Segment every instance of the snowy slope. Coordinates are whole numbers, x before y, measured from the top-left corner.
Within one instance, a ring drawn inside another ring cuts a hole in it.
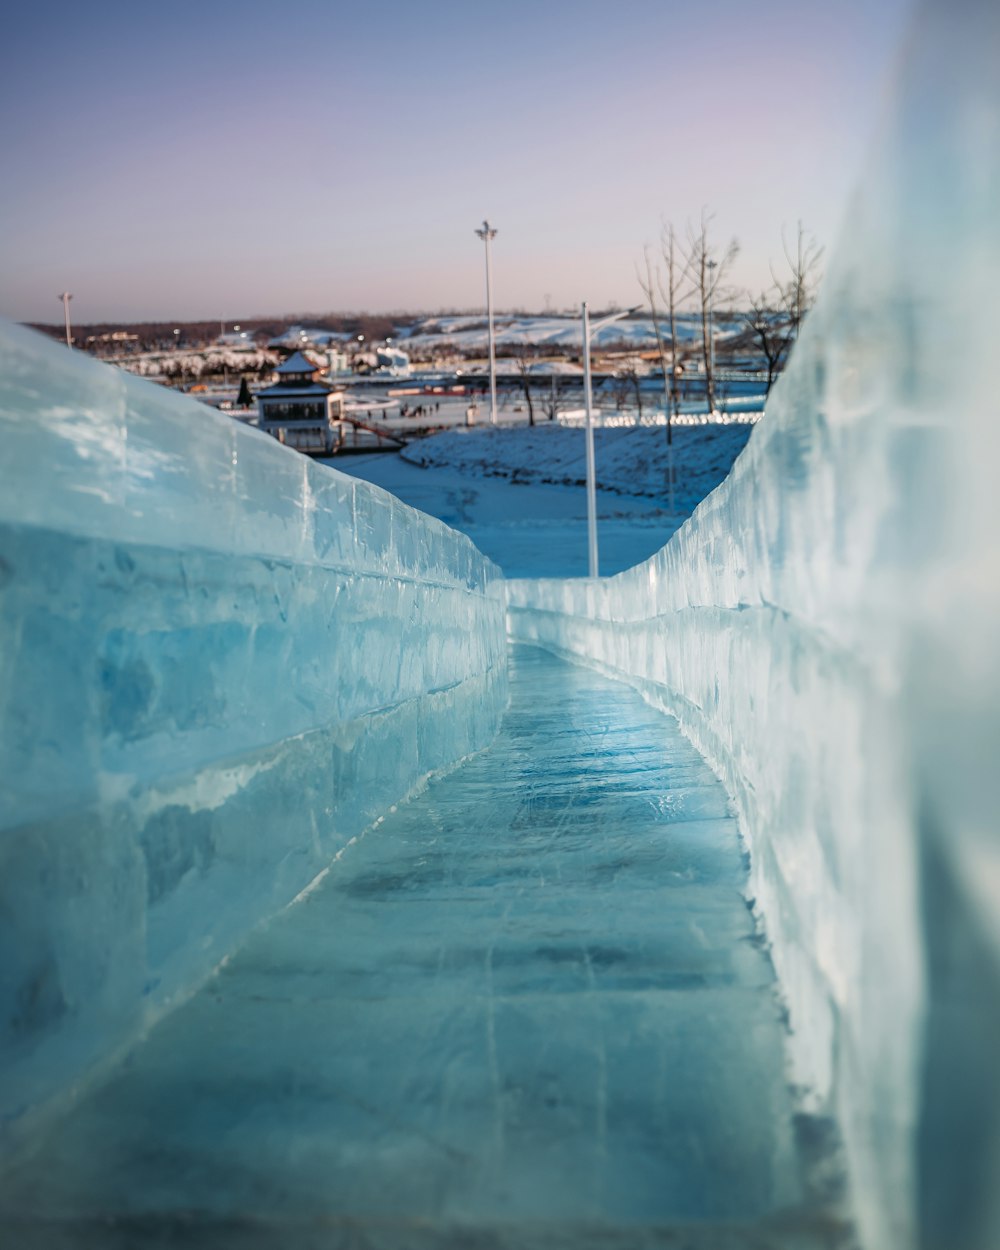
[[[577,349],[581,346],[581,322],[578,316],[519,316],[501,315],[494,318],[497,348],[524,346]],[[468,351],[487,348],[487,329],[485,316],[462,316],[429,318],[411,327],[400,327],[396,334],[407,339],[407,347],[434,347]],[[652,319],[645,317],[638,317],[614,323],[595,332],[591,340],[597,347],[623,343],[639,348],[651,349],[657,345]],[[687,346],[700,342],[702,332],[700,316],[686,312],[677,319],[676,328],[678,342]],[[716,319],[716,344],[745,330],[741,316],[726,317],[720,314]],[[665,323],[661,323],[661,331],[665,333]]]
[[[401,454],[412,463],[429,467],[454,469],[470,477],[502,477],[521,483],[581,485],[585,479],[584,431],[547,423],[540,426],[515,429],[456,429],[413,444]],[[665,499],[669,454],[664,427],[595,430],[595,448],[598,485],[605,491]],[[724,479],[755,427],[735,424],[676,427],[674,431],[675,503],[678,510],[686,514]]]
[[[474,468],[423,468],[395,454],[337,456],[330,463],[339,470],[383,487],[406,503],[440,519],[463,532],[510,577],[581,577],[587,574],[586,493],[581,486],[526,483],[520,477],[478,474]],[[660,501],[597,490],[600,569],[608,575],[634,566],[660,549],[685,517],[671,512]]]

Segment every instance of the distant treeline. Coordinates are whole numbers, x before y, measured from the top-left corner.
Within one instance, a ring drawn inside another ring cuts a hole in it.
[[[237,317],[221,322],[217,319],[192,321],[131,321],[72,323],[73,340],[79,345],[118,333],[136,337],[131,342],[136,350],[153,350],[179,343],[192,347],[213,342],[223,330],[231,333],[237,324],[255,341],[265,341],[278,335],[294,324],[364,336],[366,340],[391,337],[398,325],[419,319],[411,315],[350,313],[319,315],[302,313],[282,317],[244,318]],[[32,328],[62,340],[65,333],[63,323],[28,323]]]

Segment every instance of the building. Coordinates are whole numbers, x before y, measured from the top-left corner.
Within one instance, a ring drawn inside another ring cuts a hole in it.
[[[305,453],[328,454],[336,450],[342,438],[343,394],[328,383],[321,380],[317,366],[301,352],[296,352],[276,369],[277,382],[257,393],[258,426],[280,442]]]

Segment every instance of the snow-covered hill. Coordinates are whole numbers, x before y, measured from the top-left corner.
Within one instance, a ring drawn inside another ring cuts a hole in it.
[[[503,314],[494,318],[497,348],[528,346],[570,349],[578,349],[581,344],[581,324],[579,316],[516,316]],[[408,347],[451,349],[457,351],[485,350],[487,343],[486,317],[465,315],[427,318],[408,327],[400,327],[397,334],[406,341]],[[648,317],[638,317],[613,323],[593,334],[592,343],[599,348],[621,343],[631,347],[652,349],[657,345],[652,320]],[[702,334],[700,318],[694,313],[684,313],[676,321],[678,343],[687,346],[699,343]],[[745,330],[742,317],[718,315],[716,319],[715,339],[717,345]],[[666,333],[665,323],[661,323],[661,332]]]

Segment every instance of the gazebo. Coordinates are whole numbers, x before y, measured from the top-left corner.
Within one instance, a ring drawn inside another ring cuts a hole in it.
[[[336,450],[341,438],[341,422],[343,414],[343,394],[328,383],[321,380],[318,367],[301,351],[297,351],[276,369],[277,381],[258,393],[259,427],[279,441],[302,452],[314,454],[328,454]]]

